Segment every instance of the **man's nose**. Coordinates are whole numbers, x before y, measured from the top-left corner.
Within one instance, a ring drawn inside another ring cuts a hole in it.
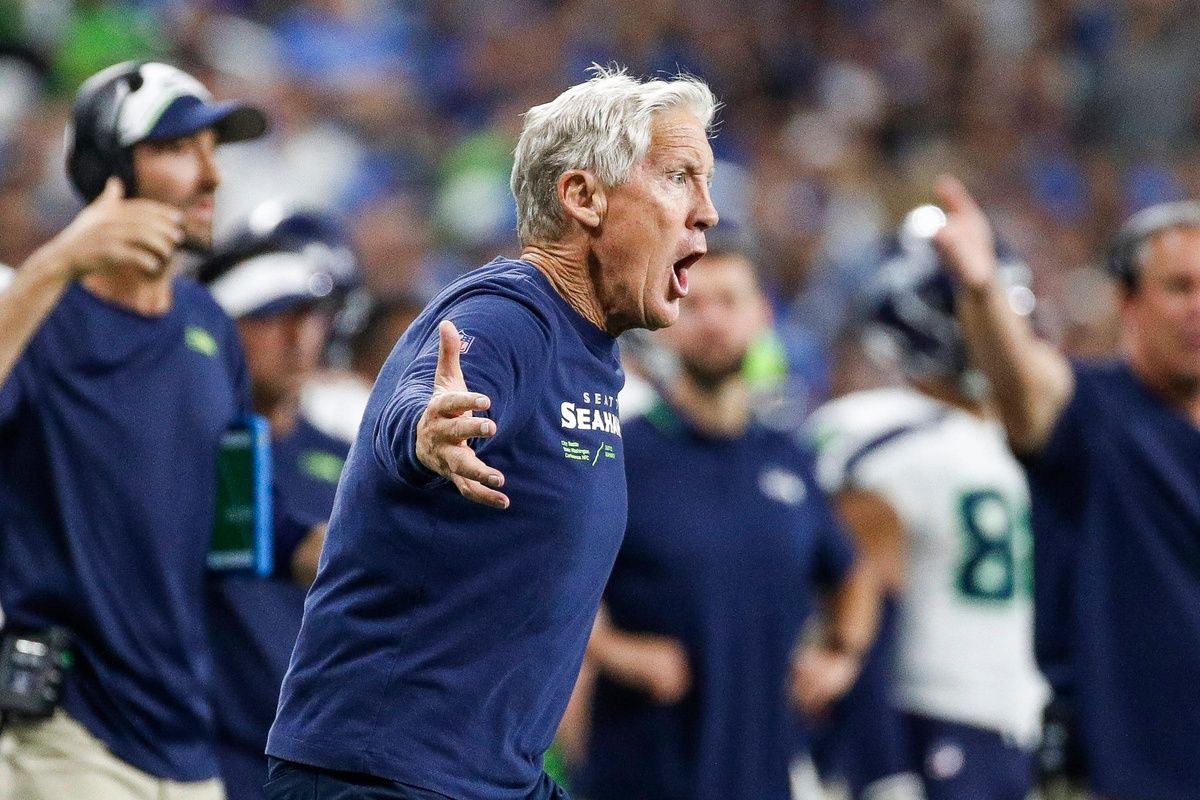
[[[719,214],[712,201],[710,189],[706,183],[700,183],[698,205],[693,217],[693,226],[703,231],[715,226],[719,220]]]

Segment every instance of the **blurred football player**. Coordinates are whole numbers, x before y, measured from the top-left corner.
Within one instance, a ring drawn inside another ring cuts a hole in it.
[[[954,293],[949,277],[939,269],[931,238],[946,219],[938,208],[924,205],[906,216],[892,254],[881,266],[871,298],[871,324],[867,325],[867,351],[885,349],[899,359],[910,385],[856,392],[826,404],[811,417],[809,432],[819,451],[819,476],[860,541],[860,547],[895,599],[890,632],[882,641],[894,641],[894,653],[881,653],[882,668],[867,671],[853,701],[872,707],[868,747],[861,747],[850,784],[859,797],[927,796],[931,800],[1021,800],[1031,791],[1034,774],[1032,758],[1046,692],[1033,658],[1028,487],[1020,467],[1007,448],[1003,431],[989,409],[986,381],[971,367],[954,314]],[[1001,268],[1015,311],[1028,315],[1034,302],[1024,265],[1002,258]]]

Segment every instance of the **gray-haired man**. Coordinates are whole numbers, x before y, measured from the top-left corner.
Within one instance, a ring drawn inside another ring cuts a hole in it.
[[[595,77],[527,113],[513,171],[523,257],[517,261],[498,259],[449,286],[413,324],[381,372],[340,485],[323,561],[312,592],[268,747],[273,762],[268,790],[276,798],[335,797],[371,788],[375,797],[538,800],[566,795],[542,772],[542,760],[567,702],[626,522],[626,490],[616,396],[623,382],[615,339],[624,329],[670,326],[687,291],[687,268],[705,253],[704,231],[718,221],[707,189],[714,161],[706,136],[717,104],[705,84],[689,78],[641,83],[621,73],[598,70]]]

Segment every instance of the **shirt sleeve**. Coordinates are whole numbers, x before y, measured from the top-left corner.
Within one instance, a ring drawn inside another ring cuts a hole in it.
[[[468,441],[480,457],[514,437],[534,410],[541,386],[547,374],[552,353],[550,325],[542,314],[513,298],[494,295],[474,295],[451,307],[442,317],[453,322],[465,340],[460,357],[466,388],[490,397],[491,405],[487,412],[476,412],[476,416],[491,418],[496,423],[496,435],[490,438]],[[439,348],[438,332],[435,325],[417,347],[417,355],[404,371],[374,426],[373,442],[376,459],[391,477],[416,488],[430,488],[445,481],[420,463],[415,454],[416,426],[432,395]]]
[[[0,386],[0,428],[11,421],[17,414],[22,404],[23,394],[19,372],[21,368],[21,361],[19,360],[10,373],[8,377]]]
[[[1075,390],[1056,423],[1046,444],[1039,452],[1031,454],[1017,454],[1036,490],[1047,492],[1067,507],[1082,504],[1085,486],[1083,475],[1089,449],[1087,435],[1088,425],[1095,425],[1095,411],[1093,400],[1092,372],[1087,366],[1073,362],[1072,367],[1075,379]]]

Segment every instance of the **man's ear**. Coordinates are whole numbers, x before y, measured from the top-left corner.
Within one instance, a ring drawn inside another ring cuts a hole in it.
[[[586,170],[571,170],[561,174],[556,184],[558,196],[567,216],[576,221],[585,228],[591,230],[599,227],[605,215],[607,203],[604,187],[594,174]]]

